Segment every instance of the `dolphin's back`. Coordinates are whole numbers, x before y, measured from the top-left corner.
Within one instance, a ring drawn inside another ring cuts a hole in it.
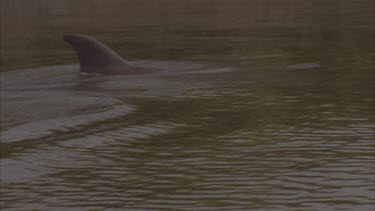
[[[131,67],[127,62],[127,61],[120,57],[118,54],[102,43],[95,39],[86,35],[78,34],[67,34],[63,36],[63,40],[70,44],[73,48],[77,54],[80,64],[80,71],[84,73],[109,74],[129,74],[142,73],[142,70],[137,71],[135,67]]]

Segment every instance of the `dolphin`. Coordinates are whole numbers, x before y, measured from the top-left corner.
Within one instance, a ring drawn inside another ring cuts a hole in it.
[[[80,73],[83,74],[104,75],[119,74],[142,74],[156,72],[161,70],[151,68],[137,67],[130,64],[124,59],[111,49],[107,46],[99,41],[89,36],[81,34],[63,34],[63,40],[72,46],[76,53],[80,64]]]

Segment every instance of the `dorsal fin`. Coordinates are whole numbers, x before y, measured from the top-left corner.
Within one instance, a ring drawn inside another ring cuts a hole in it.
[[[79,34],[67,34],[63,36],[63,40],[70,44],[73,48],[77,54],[80,64],[80,72],[90,73],[109,74],[126,71],[126,69],[130,68],[129,64],[115,52],[105,45],[97,40],[91,37],[85,35]]]

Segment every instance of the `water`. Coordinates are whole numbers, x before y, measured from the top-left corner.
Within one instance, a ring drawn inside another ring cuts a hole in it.
[[[140,17],[128,7],[144,8],[133,1],[95,1],[91,2],[76,1],[54,7],[46,1],[34,1],[29,11],[30,21],[37,29],[22,25],[22,16],[16,20],[12,13],[22,9],[21,1],[1,1],[7,8],[3,46],[5,50],[4,65],[9,71],[1,73],[1,210],[348,210],[373,210],[375,197],[374,174],[374,115],[373,48],[373,26],[366,25],[367,9],[357,11],[366,1],[349,6],[341,2],[341,10],[335,14],[318,10],[304,19],[303,7],[311,6],[290,1],[288,17],[273,25],[279,15],[283,16],[285,8],[274,3],[269,6],[257,2],[250,5],[243,1],[229,6],[223,2],[202,1],[181,5],[167,1],[156,1],[172,8],[160,11],[177,16],[159,16],[160,8],[150,6],[148,14],[139,19],[124,20],[119,17]],[[60,34],[73,30],[88,33],[104,41],[135,65],[163,69],[160,73],[80,78],[72,51],[60,39]],[[245,25],[266,12],[277,8],[282,10],[274,16],[266,16],[261,25]],[[70,19],[79,17],[71,5],[90,6],[90,10],[75,22]],[[346,21],[332,29],[325,26],[324,16]],[[258,15],[246,15],[243,11],[255,5],[259,10]],[[227,7],[237,12],[231,20],[219,18],[230,16]],[[22,39],[29,37],[43,37],[45,42],[34,41]],[[28,30],[32,33],[9,36],[17,31]],[[214,15],[212,7],[223,12]],[[117,13],[119,6],[128,13]],[[236,29],[227,29],[228,24],[236,25]],[[83,30],[74,25],[83,22]],[[51,10],[43,10],[43,5]],[[57,30],[50,30],[49,25]]]

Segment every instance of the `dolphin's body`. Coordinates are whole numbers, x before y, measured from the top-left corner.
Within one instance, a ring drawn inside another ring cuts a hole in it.
[[[107,46],[99,41],[93,38],[86,35],[78,34],[67,34],[63,36],[63,40],[70,44],[73,48],[77,54],[80,64],[80,72],[84,74],[97,74],[101,75],[120,74],[140,74],[156,72],[159,71],[156,69],[137,67],[131,65],[125,60]]]

